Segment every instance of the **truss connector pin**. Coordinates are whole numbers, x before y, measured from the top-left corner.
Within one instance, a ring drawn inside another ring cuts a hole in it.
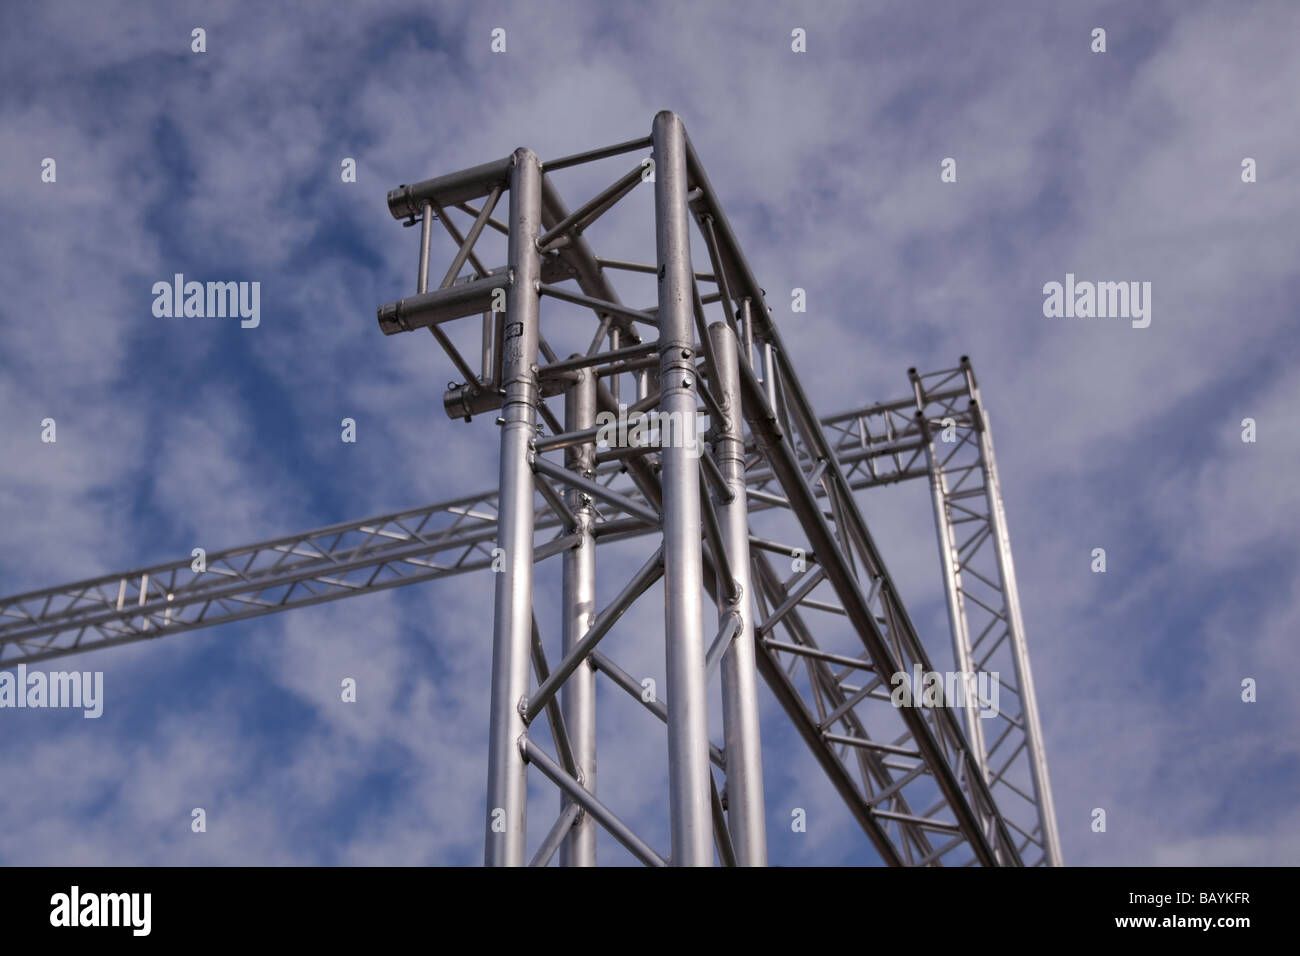
[[[417,213],[412,209],[408,211],[406,220],[401,223],[404,228],[409,228],[423,223],[423,215]],[[430,211],[431,219],[436,221],[438,216]],[[397,190],[403,190],[407,189],[407,185],[400,185]]]

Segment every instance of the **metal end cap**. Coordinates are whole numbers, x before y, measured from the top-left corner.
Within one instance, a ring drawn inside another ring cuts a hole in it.
[[[409,185],[403,184],[387,193],[387,202],[391,215],[396,219],[403,219],[417,215],[419,211],[413,207],[411,197],[411,190]]]
[[[380,329],[386,336],[408,330],[401,315],[399,303],[389,303],[380,306],[377,310],[377,318]]]

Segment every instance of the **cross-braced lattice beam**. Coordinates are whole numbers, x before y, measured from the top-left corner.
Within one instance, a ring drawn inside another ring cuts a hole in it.
[[[597,826],[644,863],[759,865],[766,861],[762,779],[754,674],[757,669],[885,862],[900,865],[1052,863],[1055,831],[987,424],[972,426],[1000,560],[996,579],[1007,634],[984,643],[954,637],[959,659],[985,664],[1005,645],[1017,655],[1006,686],[1018,703],[998,716],[1010,728],[996,742],[949,707],[897,707],[890,698],[891,677],[932,665],[856,505],[855,493],[885,483],[929,475],[939,489],[941,542],[962,493],[951,462],[935,455],[930,405],[975,395],[973,374],[916,387],[915,397],[818,421],[755,279],[679,119],[664,112],[649,137],[543,164],[530,151],[390,192],[391,214],[421,228],[415,294],[379,309],[380,328],[390,336],[427,327],[464,379],[443,395],[448,415],[469,419],[495,412],[501,436],[500,482],[493,492],[211,555],[0,601],[0,667],[236,620],[490,566],[497,574],[486,839],[488,863],[525,863],[528,766],[560,790],[558,812],[531,861],[594,864]],[[599,797],[595,772],[595,682],[599,674],[632,696],[668,730],[670,849],[657,849]],[[649,700],[608,651],[606,637],[651,588],[664,591],[665,692]],[[597,257],[587,238],[637,186],[654,182],[656,249],[641,262]],[[659,542],[603,608],[595,605],[596,548],[642,536]],[[653,151],[570,212],[552,177],[649,147]],[[540,624],[533,600],[535,567],[561,554],[562,619],[556,629]],[[454,252],[436,289],[429,281],[436,221],[444,226]],[[722,734],[708,727],[709,677],[721,673]],[[964,574],[953,600],[975,602],[960,546],[940,552]],[[608,430],[601,415],[627,421],[649,415],[649,431]],[[1040,817],[1006,814],[1008,792],[1027,800]],[[1022,753],[1031,756],[1032,790],[1011,767]],[[560,633],[559,655],[548,658],[544,635]],[[505,264],[487,267],[493,235]],[[482,316],[468,338],[463,319]]]

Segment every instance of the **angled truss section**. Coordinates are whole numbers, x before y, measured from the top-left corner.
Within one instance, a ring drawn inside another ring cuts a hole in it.
[[[494,415],[501,435],[500,482],[492,492],[212,554],[203,566],[183,561],[0,600],[0,666],[32,662],[493,566],[496,584],[485,852],[488,864],[595,863],[595,828],[604,829],[636,859],[651,865],[764,864],[767,858],[755,673],[761,675],[882,859],[892,865],[1011,865],[1060,861],[988,424],[969,368],[915,378],[912,397],[821,419],[814,413],[754,275],[679,119],[661,112],[647,137],[545,163],[524,148],[503,159],[393,190],[387,199],[393,218],[421,228],[414,294],[378,309],[379,328],[391,336],[427,328],[463,378],[444,393],[444,410],[455,419]],[[924,476],[931,480],[958,660],[984,668],[1010,658],[996,721],[944,706],[895,707],[889,692],[893,676],[933,667],[854,499],[862,489]],[[601,797],[595,770],[596,679],[626,690],[668,733],[670,847],[656,847]],[[651,587],[663,589],[666,692],[649,699],[609,649],[606,636]],[[588,237],[643,183],[654,190],[654,249],[639,261],[597,257]],[[602,608],[595,605],[596,547],[637,537],[651,538],[648,557]],[[552,178],[560,172],[646,149],[653,151],[570,211]],[[528,771],[557,788],[558,810],[532,855],[526,854]],[[557,627],[540,618],[533,601],[534,566],[559,555],[563,598]],[[453,251],[437,288],[430,287],[435,221],[443,225]],[[722,727],[709,727],[710,677],[720,673]],[[949,451],[934,436],[948,417],[962,440]],[[646,431],[608,430],[608,421],[650,417]],[[547,656],[547,635],[559,635],[560,654]]]

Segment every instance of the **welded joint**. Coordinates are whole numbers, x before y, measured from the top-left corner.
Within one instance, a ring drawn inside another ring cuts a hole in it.
[[[522,758],[526,765],[531,762],[528,750],[529,739],[527,733],[519,734],[516,742]],[[572,779],[585,789],[585,775],[580,766],[575,768],[575,773],[572,774]],[[521,705],[526,703],[526,698],[521,698]]]
[[[550,240],[543,246],[542,241],[543,237],[539,237],[533,241],[536,250],[544,256],[555,253],[572,245],[582,233],[581,227],[575,225],[566,233]]]
[[[744,588],[737,579],[733,577],[729,581],[725,595],[727,602],[727,607],[730,613],[739,614],[739,607],[742,603],[744,599]]]
[[[744,632],[744,618],[738,611],[731,609],[724,616],[717,635],[712,645],[707,651],[705,665],[707,675],[711,677],[720,662],[735,641],[741,637]]]

